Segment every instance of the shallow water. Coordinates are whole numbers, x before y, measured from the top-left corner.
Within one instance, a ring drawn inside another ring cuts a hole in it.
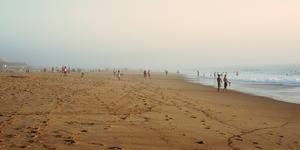
[[[195,83],[199,83],[216,87],[217,83],[216,82],[215,75],[220,74],[226,75],[231,84],[228,88],[230,90],[240,91],[241,92],[260,96],[264,96],[272,98],[276,100],[292,103],[300,104],[300,65],[281,65],[279,66],[262,66],[258,67],[220,68],[211,68],[207,69],[199,70],[199,77],[197,70],[187,70],[182,72],[189,81]]]

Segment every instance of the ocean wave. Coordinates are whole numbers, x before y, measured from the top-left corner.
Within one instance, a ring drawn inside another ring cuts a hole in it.
[[[267,78],[269,79],[263,78],[250,78],[244,79],[246,78],[242,79],[241,78],[239,79],[230,79],[233,80],[248,82],[252,82],[262,84],[276,84],[280,85],[295,86],[299,86],[300,88],[300,79],[296,78],[297,79],[288,79],[272,78]]]
[[[228,79],[234,81],[239,81],[255,83],[262,84],[274,84],[291,86],[295,86],[300,87],[300,71],[291,70],[287,69],[270,69],[266,68],[268,69],[240,69],[239,71],[235,71],[232,69],[224,71],[208,70],[203,70],[199,72],[199,76],[203,78],[215,78],[216,73],[217,74],[221,74],[222,76],[226,74]],[[196,72],[197,71],[189,71],[184,73],[189,76],[197,77]]]

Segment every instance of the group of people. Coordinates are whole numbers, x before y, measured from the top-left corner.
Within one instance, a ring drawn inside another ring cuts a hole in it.
[[[228,81],[227,76],[228,75],[224,75],[223,82],[220,76],[220,74],[218,74],[217,81],[217,85],[218,87],[217,91],[219,92],[221,87],[221,83],[224,82],[224,87],[223,91],[227,91],[227,87],[229,83],[230,86],[231,82]]]
[[[145,70],[144,71],[144,78],[146,79],[148,75],[149,80],[151,78],[151,74],[149,69],[148,72]]]
[[[121,79],[121,75],[123,75],[120,70],[118,70],[114,69],[113,72],[114,76],[117,76],[119,80]]]

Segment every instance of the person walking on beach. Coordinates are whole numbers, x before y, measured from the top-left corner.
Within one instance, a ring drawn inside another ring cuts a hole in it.
[[[121,78],[121,73],[119,69],[117,72],[117,76],[120,81]]]
[[[217,91],[219,92],[221,86],[222,80],[220,77],[220,74],[218,74],[217,81],[217,85],[218,87]]]
[[[224,83],[224,87],[223,91],[227,91],[227,87],[229,83],[230,85],[230,83],[227,78],[227,77],[226,73],[223,79]]]

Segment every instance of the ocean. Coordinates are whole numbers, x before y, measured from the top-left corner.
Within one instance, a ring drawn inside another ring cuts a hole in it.
[[[227,90],[233,90],[249,94],[268,97],[272,98],[275,100],[292,103],[300,104],[300,64],[296,65],[279,65],[259,66],[235,67],[211,68],[193,69],[182,71],[181,72],[190,82],[202,84],[217,87],[216,78],[217,74],[223,75],[227,74],[227,78],[231,83]]]

